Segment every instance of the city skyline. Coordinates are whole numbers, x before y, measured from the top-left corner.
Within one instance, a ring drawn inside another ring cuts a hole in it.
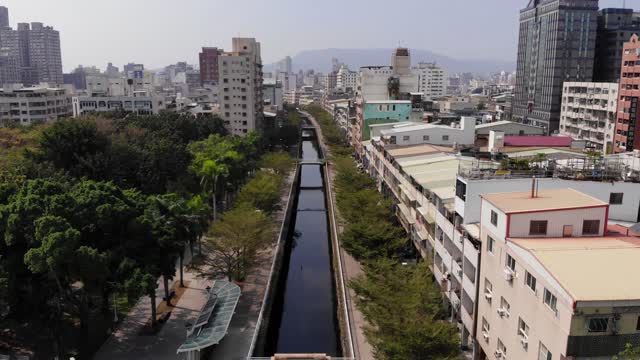
[[[0,5],[9,7],[10,25],[15,28],[18,22],[42,22],[55,28],[61,33],[63,69],[66,73],[79,65],[105,67],[109,61],[119,66],[131,62],[144,63],[149,69],[158,69],[182,59],[197,65],[199,50],[203,45],[231,49],[229,39],[234,36],[255,37],[263,44],[263,63],[273,63],[288,55],[293,56],[302,51],[329,48],[392,48],[400,45],[415,49],[424,49],[455,58],[465,58],[516,61],[517,32],[504,30],[517,28],[519,10],[526,6],[527,1],[514,1],[507,4],[500,0],[486,0],[480,4],[463,0],[444,2],[414,3],[410,12],[400,14],[406,18],[393,28],[383,27],[384,31],[377,25],[388,20],[389,14],[386,3],[378,0],[366,2],[368,17],[360,20],[348,15],[365,5],[361,0],[346,4],[331,0],[326,2],[317,11],[295,12],[299,4],[291,0],[278,1],[277,7],[272,3],[253,2],[249,5],[242,3],[223,4],[219,2],[205,3],[192,0],[180,4],[181,12],[169,0],[158,0],[153,8],[146,3],[115,0],[103,5],[94,1],[76,2],[65,0],[53,2],[42,0],[5,0]],[[236,13],[247,12],[239,27],[235,17],[216,17],[221,11]],[[600,0],[600,7],[622,7],[623,0]],[[315,14],[332,9],[332,27]],[[627,8],[640,8],[640,0],[626,0]],[[451,17],[440,15],[454,12],[459,20],[451,27]],[[468,33],[486,41],[465,42]],[[504,19],[486,23],[482,19]],[[453,42],[466,44],[451,48]],[[68,20],[72,8],[74,21]]]

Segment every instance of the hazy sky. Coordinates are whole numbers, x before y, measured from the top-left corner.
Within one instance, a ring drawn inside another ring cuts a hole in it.
[[[390,48],[398,45],[435,51],[444,55],[485,59],[515,59],[518,25],[518,12],[529,0],[410,0],[400,1],[378,0],[70,0],[0,0],[0,4],[9,7],[11,25],[21,22],[44,22],[60,31],[64,70],[68,71],[79,64],[105,67],[108,61],[118,66],[130,62],[144,63],[149,68],[158,68],[182,60],[196,64],[198,51],[203,46],[216,46],[230,49],[232,36],[256,37],[262,44],[263,62],[270,63],[303,50],[331,48]],[[624,0],[600,0],[601,7],[621,6]],[[640,0],[627,0],[627,7],[640,8]]]

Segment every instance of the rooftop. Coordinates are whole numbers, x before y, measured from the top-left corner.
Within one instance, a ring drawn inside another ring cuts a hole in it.
[[[480,129],[496,127],[506,125],[516,125],[520,127],[540,128],[535,126],[527,124],[520,123],[506,120],[500,120],[502,121],[497,121],[489,123],[482,124],[476,125],[476,129]]]
[[[421,144],[422,145],[408,146],[397,146],[389,145],[385,146],[388,154],[396,158],[406,156],[413,156],[441,152],[448,153],[452,153],[453,151],[451,147],[435,146],[435,145]]]
[[[409,100],[370,100],[365,102],[367,104],[411,104],[413,103]]]
[[[621,274],[631,274],[637,272],[640,261],[640,239],[631,237],[604,237],[592,238],[556,238],[534,239],[510,239],[511,242],[527,251],[537,259],[542,265],[576,301],[605,301],[640,300],[640,282],[634,281],[625,281],[620,278]]]
[[[512,192],[488,194],[481,195],[482,198],[507,214],[514,213],[523,213],[539,211],[576,209],[590,207],[601,207],[608,206],[608,204],[576,190],[569,188],[562,189],[544,190],[539,192],[537,197],[531,198],[531,192]]]

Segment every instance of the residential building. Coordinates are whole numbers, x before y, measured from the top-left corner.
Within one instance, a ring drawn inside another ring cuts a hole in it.
[[[347,65],[343,64],[340,69],[336,75],[336,85],[335,87],[344,92],[354,92],[357,85],[357,81],[358,73],[354,71],[350,71]]]
[[[635,12],[631,9],[613,8],[607,8],[599,11],[598,22],[593,81],[598,82],[618,83],[620,76],[620,72],[622,61],[623,47],[624,43],[630,39],[632,35],[640,32],[640,14]]]
[[[379,137],[390,144],[407,145],[428,144],[454,147],[473,146],[475,141],[475,135],[476,119],[473,117],[462,117],[460,121],[453,123],[449,126],[445,125],[429,124],[410,122],[391,123],[374,125],[369,126],[372,138]]]
[[[232,135],[242,136],[251,131],[260,131],[262,126],[263,106],[263,95],[262,91],[263,81],[260,43],[253,38],[232,38],[232,51],[221,54],[218,59],[219,66],[220,86],[221,91],[219,96],[221,116]]]
[[[490,159],[491,148],[481,153],[457,154],[450,146],[421,145],[401,146],[382,139],[373,139],[365,148],[367,161],[363,167],[376,181],[381,192],[393,199],[397,208],[397,216],[419,253],[433,264],[433,272],[437,283],[441,285],[452,320],[460,325],[463,346],[473,347],[475,341],[484,341],[480,331],[476,334],[476,326],[482,319],[476,310],[476,304],[484,299],[482,291],[480,252],[486,244],[480,234],[481,208],[481,195],[509,191],[526,191],[531,189],[531,178],[537,177],[540,192],[570,187],[587,193],[609,206],[609,220],[635,224],[640,218],[640,193],[634,179],[640,179],[640,166],[636,165],[633,177],[626,177],[624,170],[634,159],[621,160],[616,157],[608,157],[603,160],[594,160],[586,157],[583,153],[547,147],[524,147],[508,154],[514,159],[535,159],[537,154],[544,152],[546,160],[539,164],[540,168],[525,171],[505,169],[501,161],[479,160],[485,156]]]
[[[264,79],[263,84],[263,99],[265,105],[269,105],[275,107],[277,111],[283,110],[283,93],[282,84],[274,79]]]
[[[0,123],[5,124],[12,124],[29,125],[35,122],[49,122],[72,115],[71,97],[64,88],[51,88],[46,84],[30,87],[24,87],[15,83],[14,85],[6,85],[0,91]]]
[[[419,77],[418,82],[418,92],[423,93],[423,98],[426,100],[443,97],[447,95],[448,78],[447,71],[443,68],[434,63],[426,63],[422,62],[413,70],[417,71]]]
[[[119,69],[116,65],[115,67],[110,61],[107,66],[105,72],[106,75],[114,77],[119,75],[120,73]]]
[[[223,52],[223,50],[216,47],[203,47],[201,52],[199,53],[199,57],[200,77],[201,85],[209,84],[210,85],[217,85],[219,81],[219,71],[218,58]]]
[[[545,128],[551,133],[559,129],[562,93],[562,83],[566,81],[576,81],[587,82],[592,80],[598,11],[598,0],[585,0],[581,1],[567,0],[530,0],[527,7],[520,11],[520,24],[517,63],[517,73],[513,111],[514,117],[520,121]]]
[[[640,259],[640,239],[608,231],[609,204],[570,188],[536,191],[535,180],[531,191],[481,195],[481,212],[480,235],[482,239],[480,277],[481,294],[478,299],[477,341],[480,358],[521,359],[608,359],[622,351],[627,343],[637,343],[640,339],[637,328],[640,317],[640,287],[633,282],[621,281],[620,276],[632,270]]]
[[[631,151],[636,149],[640,149],[640,126],[638,126],[638,117],[639,113],[638,104],[638,100],[640,96],[640,43],[638,35],[634,34],[629,41],[625,43],[622,57],[621,76],[619,84],[619,95],[617,117],[615,127],[613,151],[617,153]]]
[[[476,110],[476,105],[472,102],[472,98],[469,96],[456,96],[452,97],[449,97],[443,100],[438,101],[440,113],[445,113],[461,115],[472,115]]]
[[[392,55],[391,60],[391,66],[382,66],[364,67],[360,68],[358,79],[356,97],[356,121],[352,125],[349,136],[355,149],[356,155],[359,159],[364,155],[362,142],[367,140],[362,136],[366,133],[367,121],[365,111],[365,104],[372,101],[415,100],[418,87],[418,76],[411,68],[411,59],[409,50],[406,48],[397,48]],[[419,111],[422,116],[422,108],[417,106],[414,108]],[[421,93],[419,101],[423,99]]]
[[[291,74],[293,73],[292,64],[292,59],[290,56],[286,56],[285,58],[281,60],[278,64],[278,70],[279,72],[283,72],[287,74]]]
[[[76,117],[86,113],[94,113],[116,111],[120,110],[133,113],[140,115],[148,115],[157,114],[166,109],[166,103],[164,97],[160,96],[153,96],[144,91],[135,91],[132,96],[102,96],[98,95],[92,96],[81,96],[73,97],[72,101],[73,109],[73,116]]]
[[[61,54],[60,37],[59,32],[51,27],[38,22],[34,22],[30,24],[24,23],[19,23],[17,30],[21,60],[22,82],[26,85],[32,85],[40,83],[48,83],[54,85],[59,85],[63,84],[63,78]]]
[[[618,83],[570,82],[565,82],[563,88],[563,94],[561,115],[559,131],[561,135],[587,141],[586,147],[606,154],[611,153],[613,149],[613,136],[617,115]]]
[[[337,85],[337,72],[330,72],[324,76],[324,86],[325,92],[329,94],[333,92],[336,89]],[[356,78],[356,83],[357,81],[357,76]]]

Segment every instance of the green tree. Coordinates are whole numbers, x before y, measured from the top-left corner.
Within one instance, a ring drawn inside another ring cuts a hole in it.
[[[626,344],[625,349],[621,352],[617,356],[613,357],[613,360],[640,360],[640,347],[635,347],[631,344]]]
[[[280,199],[280,190],[283,180],[281,176],[276,174],[259,171],[252,179],[243,186],[238,195],[238,202],[246,204],[268,213],[271,213],[277,209]]]
[[[208,236],[206,240],[212,249],[204,263],[207,269],[207,275],[225,275],[230,280],[244,280],[249,270],[255,265],[259,252],[273,242],[273,228],[270,218],[261,211],[248,206],[240,206],[229,211],[223,215],[221,221],[213,223]]]
[[[406,235],[403,229],[396,225],[388,221],[369,221],[369,217],[357,222],[347,224],[341,236],[341,240],[344,248],[358,260],[368,260],[382,258],[395,258],[399,256],[401,250],[407,243]]]
[[[151,326],[154,330],[157,325],[156,292],[157,286],[156,278],[155,276],[140,269],[135,269],[135,270],[129,279],[125,282],[125,289],[129,292],[130,296],[136,298],[143,295],[148,296],[151,302],[151,310],[152,314],[151,319]]]
[[[265,169],[270,169],[275,173],[279,175],[284,175],[291,171],[295,164],[295,163],[287,153],[281,152],[271,152],[263,155],[259,164],[259,167]]]
[[[365,335],[373,348],[375,358],[385,360],[426,359],[459,359],[460,346],[457,327],[445,320],[446,315],[443,310],[440,290],[426,264],[415,266],[403,266],[390,261],[373,262],[366,266],[365,275],[352,281],[350,285],[357,295],[356,304],[369,324],[365,328]]]

